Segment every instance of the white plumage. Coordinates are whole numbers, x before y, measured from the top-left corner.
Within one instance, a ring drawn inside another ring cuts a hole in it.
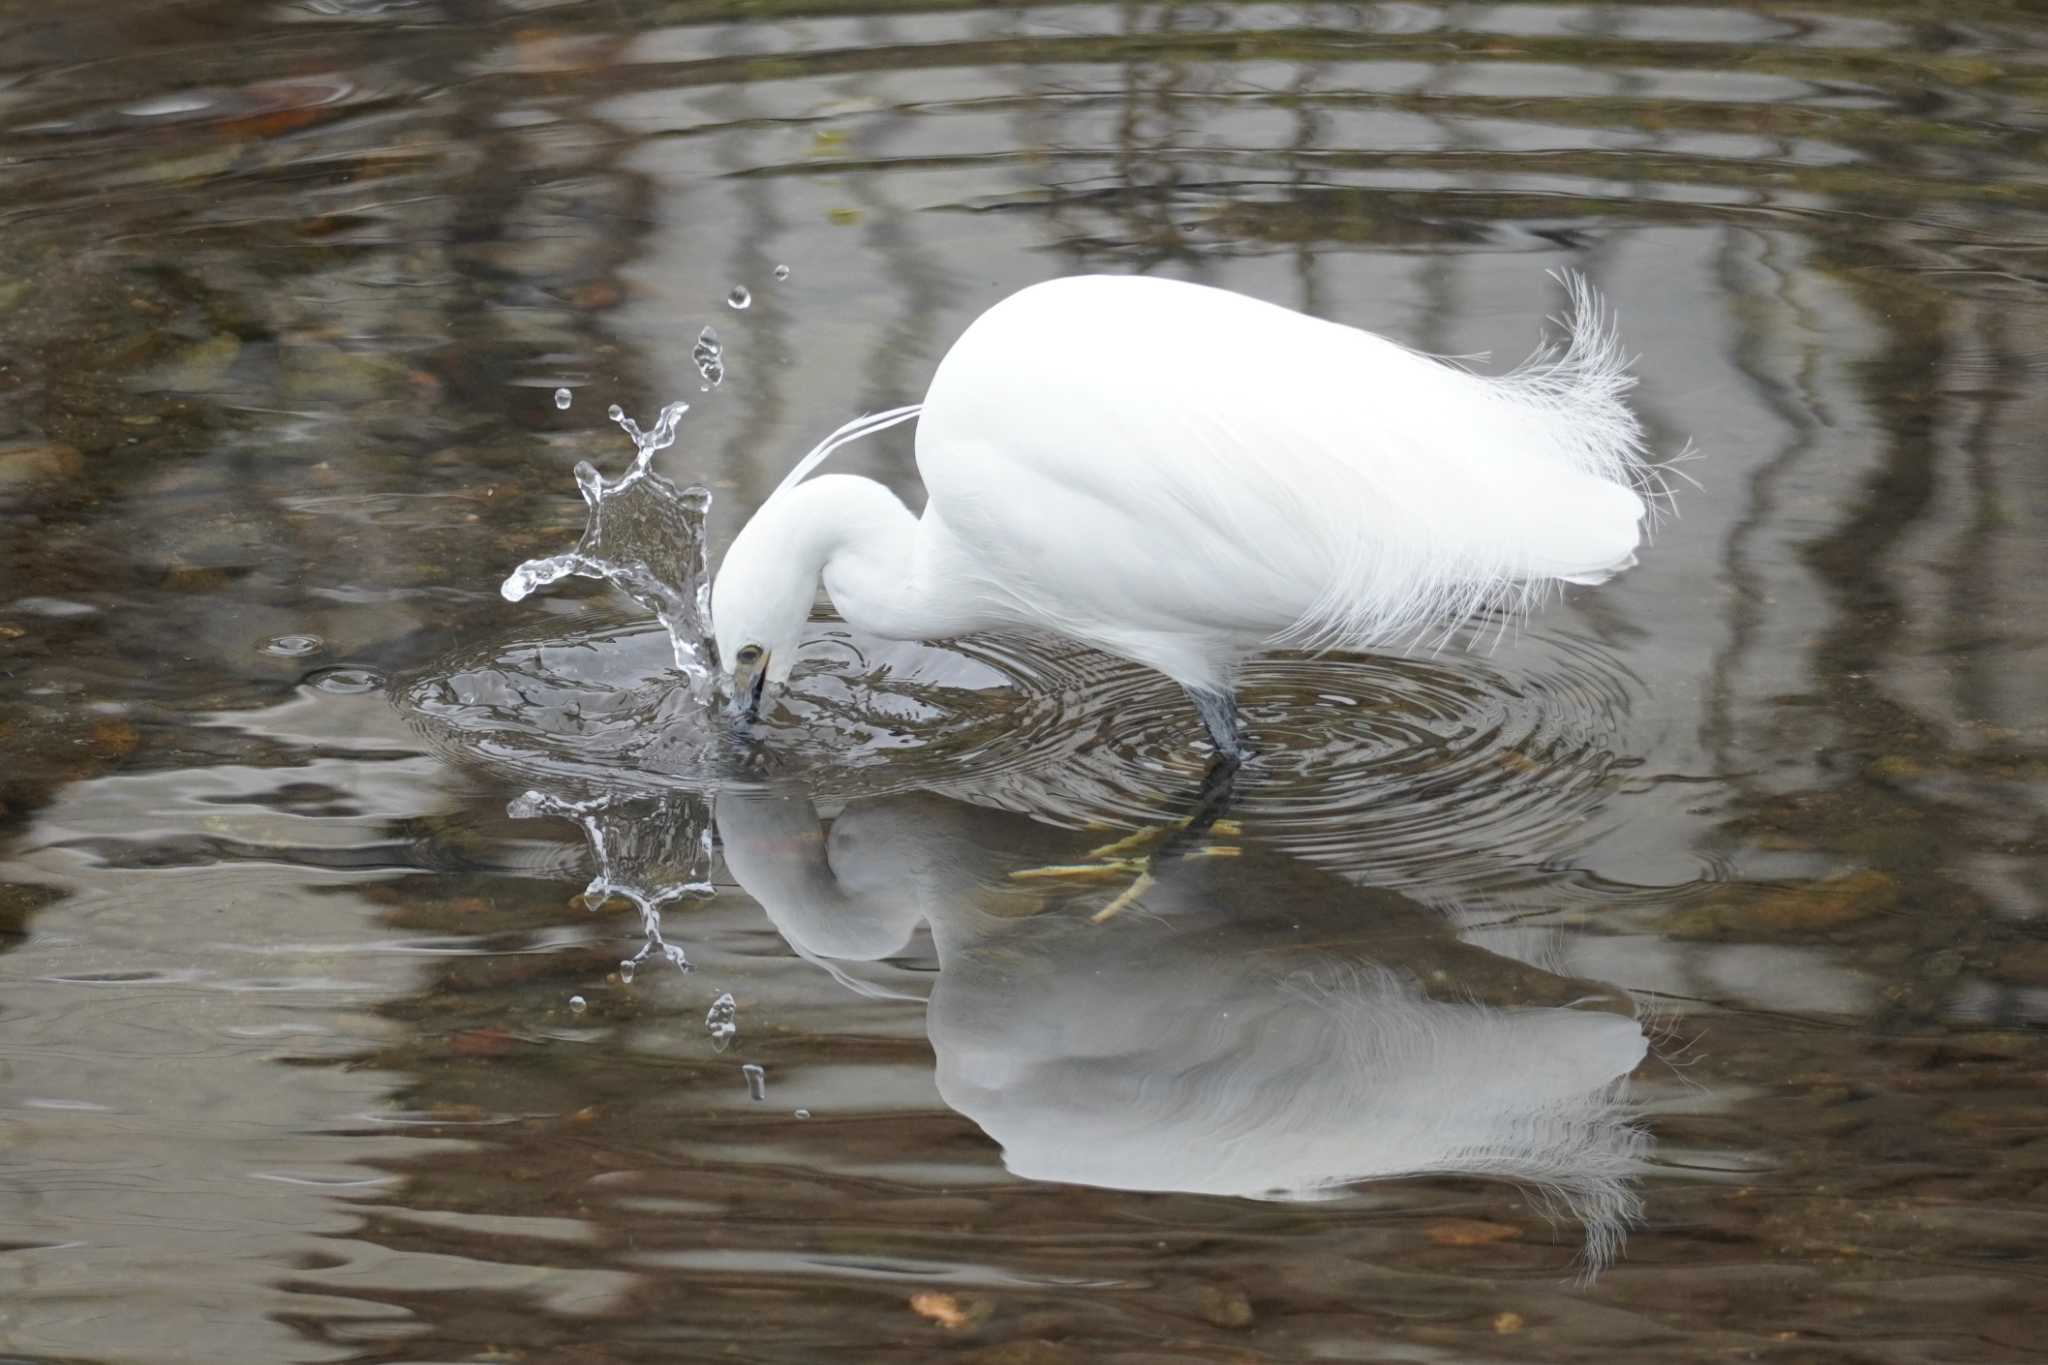
[[[1633,384],[1602,303],[1579,276],[1566,274],[1570,337],[1493,379],[1368,333],[1215,288],[1147,277],[1072,277],[1029,287],[984,312],[944,356],[923,404],[848,423],[802,461],[738,536],[714,584],[713,617],[721,658],[742,704],[786,678],[819,577],[849,625],[880,637],[931,639],[984,630],[1043,630],[1068,636],[1161,670],[1190,690],[1224,755],[1238,754],[1230,692],[1242,658],[1265,647],[1361,648],[1438,638],[1484,608],[1524,609],[1555,582],[1596,583],[1632,565],[1655,476],[1624,395]],[[804,477],[839,444],[913,418],[927,506],[919,519],[878,483],[844,476]]]

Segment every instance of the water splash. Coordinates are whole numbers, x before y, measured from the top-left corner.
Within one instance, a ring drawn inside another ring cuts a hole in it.
[[[737,1034],[737,1007],[733,996],[728,992],[720,995],[713,1003],[706,1015],[705,1023],[718,1051],[723,1051]]]
[[[553,398],[554,406],[559,410],[566,410],[571,407],[573,399],[572,391],[565,387],[559,387],[554,391]]]
[[[711,898],[716,892],[710,880],[712,838],[709,806],[701,796],[677,793],[656,797],[607,794],[578,802],[532,789],[508,804],[507,813],[513,819],[553,817],[569,820],[583,831],[597,870],[582,894],[586,907],[593,910],[617,896],[640,910],[644,942],[639,951],[619,964],[621,980],[630,982],[639,963],[656,956],[684,971],[692,969],[682,948],[663,939],[662,909],[677,902]]]
[[[744,310],[750,307],[752,300],[751,291],[742,285],[735,285],[729,293],[726,300],[729,306],[736,310]]]
[[[692,351],[692,358],[703,381],[703,388],[707,391],[718,386],[726,375],[722,355],[722,347],[714,328],[708,325],[702,329]]]
[[[751,1099],[756,1102],[765,1100],[765,1072],[763,1067],[758,1064],[749,1063],[742,1066],[742,1071],[747,1081]]]
[[[790,267],[786,264],[778,264],[774,269],[773,274],[775,279],[779,281],[787,280],[790,276]]]
[[[714,674],[710,624],[710,583],[703,526],[713,495],[703,487],[680,488],[652,469],[653,455],[675,443],[677,424],[689,405],[676,401],[664,406],[652,430],[644,431],[614,403],[607,412],[633,442],[637,453],[629,471],[609,484],[590,462],[579,462],[573,472],[589,513],[584,533],[572,552],[524,562],[500,585],[503,598],[515,602],[568,576],[605,579],[654,612],[669,634],[676,669],[686,676],[693,699],[708,703]]]
[[[303,682],[321,691],[337,695],[357,695],[380,691],[385,685],[385,676],[374,669],[340,666],[315,670],[304,677]]]

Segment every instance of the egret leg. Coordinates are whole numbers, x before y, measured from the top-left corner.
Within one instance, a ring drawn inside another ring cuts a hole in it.
[[[1230,808],[1243,764],[1243,756],[1219,753],[1212,761],[1196,793],[1192,811],[1178,826],[1169,832],[1154,856],[1159,859],[1177,856],[1195,845],[1199,844]]]
[[[1234,766],[1252,755],[1241,737],[1238,712],[1234,693],[1229,691],[1212,691],[1189,687],[1184,689],[1200,715],[1220,761],[1226,761]]]
[[[1009,875],[1017,880],[1131,878],[1129,884],[1090,919],[1103,924],[1139,902],[1154,884],[1160,864],[1174,858],[1198,855],[1234,856],[1238,851],[1234,846],[1208,844],[1208,835],[1239,833],[1233,823],[1223,820],[1234,796],[1240,771],[1252,753],[1242,739],[1234,694],[1227,691],[1185,690],[1198,711],[1216,752],[1195,795],[1192,810],[1185,818],[1162,827],[1142,830],[1091,851],[1091,862],[1015,870]]]

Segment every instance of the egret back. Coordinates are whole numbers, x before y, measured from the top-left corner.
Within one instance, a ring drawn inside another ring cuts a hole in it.
[[[942,361],[918,422],[918,463],[932,501],[954,538],[974,548],[1018,615],[1147,661],[1195,685],[1243,651],[1267,643],[1361,647],[1446,628],[1489,606],[1521,606],[1556,580],[1593,581],[1630,564],[1644,513],[1642,431],[1622,400],[1631,382],[1595,295],[1573,276],[1571,337],[1502,377],[1485,377],[1352,328],[1217,289],[1144,277],[1074,277],[1032,287],[995,306],[970,328]]]

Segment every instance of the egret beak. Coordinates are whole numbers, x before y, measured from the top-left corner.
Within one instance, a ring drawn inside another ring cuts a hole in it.
[[[765,651],[751,664],[736,664],[733,672],[730,696],[726,708],[726,714],[729,721],[736,725],[744,725],[758,719],[769,663],[769,657]]]

